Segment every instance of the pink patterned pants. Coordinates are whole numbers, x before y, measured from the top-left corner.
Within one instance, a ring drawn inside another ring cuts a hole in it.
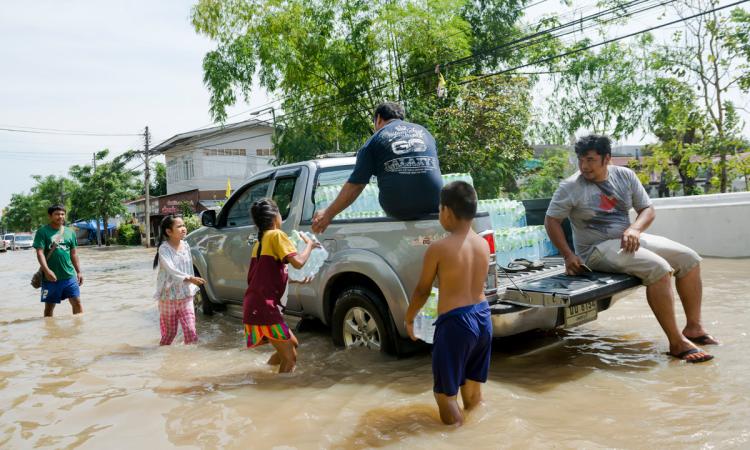
[[[177,334],[178,328],[178,322],[182,327],[185,344],[192,344],[197,342],[197,336],[195,324],[195,317],[193,301],[193,296],[178,300],[159,300],[158,304],[160,315],[160,320],[161,338],[160,345],[170,345]]]

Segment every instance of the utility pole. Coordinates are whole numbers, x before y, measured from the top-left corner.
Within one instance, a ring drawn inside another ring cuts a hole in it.
[[[97,216],[95,216],[96,230],[96,236],[97,246],[101,248],[101,239],[100,218]],[[94,152],[92,158],[92,167],[94,175],[96,171],[96,164],[97,160],[96,156],[96,152]],[[106,230],[106,223],[105,225],[104,224]]]
[[[150,135],[148,126],[145,127],[144,138],[145,142],[144,153],[145,168],[144,173],[145,177],[144,181],[145,185],[145,211],[146,233],[146,247],[149,248],[151,240],[150,215],[150,167],[149,163],[150,153]]]

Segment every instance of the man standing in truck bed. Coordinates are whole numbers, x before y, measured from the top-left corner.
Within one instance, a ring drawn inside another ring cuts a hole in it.
[[[404,111],[400,103],[386,102],[379,104],[374,113],[375,133],[358,152],[354,170],[337,197],[328,208],[315,213],[312,229],[316,233],[323,233],[333,219],[356,200],[370,180],[373,175],[377,176],[380,204],[387,215],[402,220],[417,219],[431,213],[437,213],[439,208],[439,198],[442,182],[435,140],[431,134],[422,126],[404,121]]]
[[[640,278],[647,288],[646,293],[649,305],[669,340],[669,355],[693,363],[708,361],[714,357],[693,345],[719,344],[704,330],[701,319],[702,285],[700,273],[700,257],[692,249],[663,237],[644,233],[655,218],[654,208],[645,190],[633,171],[626,168],[609,165],[611,158],[611,143],[607,136],[590,135],[580,139],[575,146],[580,171],[562,182],[555,193],[546,214],[545,226],[551,240],[565,258],[566,272],[570,275],[577,275],[587,268],[604,272],[625,273]],[[671,280],[673,274],[688,323],[681,332],[676,322]],[[575,244],[575,252],[569,249],[560,223],[566,218],[570,218]],[[637,219],[631,224],[629,214],[631,207],[637,212]]]

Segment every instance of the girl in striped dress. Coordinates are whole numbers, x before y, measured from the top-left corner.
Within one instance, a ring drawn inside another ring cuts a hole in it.
[[[250,266],[248,274],[248,286],[243,301],[243,319],[248,349],[270,341],[276,351],[269,360],[269,364],[280,364],[279,373],[292,372],[296,364],[296,352],[297,340],[285,322],[279,308],[288,280],[287,263],[299,270],[306,263],[313,249],[319,247],[320,243],[313,243],[307,237],[301,236],[307,245],[301,254],[297,254],[295,245],[281,229],[282,219],[275,201],[268,199],[261,199],[252,204],[251,216],[258,229],[258,236],[252,250]]]
[[[182,327],[185,344],[192,344],[197,342],[193,297],[198,290],[198,286],[203,285],[205,281],[201,278],[193,276],[193,266],[189,245],[182,240],[188,234],[183,219],[169,214],[161,221],[157,252],[153,265],[155,269],[158,265],[157,286],[155,298],[158,302],[160,317],[161,340],[159,345],[170,345],[177,334],[178,322]]]

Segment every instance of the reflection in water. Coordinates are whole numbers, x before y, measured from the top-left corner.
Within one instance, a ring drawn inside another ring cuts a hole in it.
[[[272,350],[268,345],[254,352],[243,349],[240,322],[227,316],[198,317],[199,345],[159,347],[158,311],[151,299],[156,274],[150,269],[151,251],[140,249],[81,250],[81,258],[87,278],[81,292],[86,314],[73,317],[67,304],[58,306],[55,319],[41,319],[42,306],[27,280],[35,265],[31,252],[0,253],[0,268],[8,295],[0,305],[0,448],[108,448],[115,447],[168,448],[182,446],[193,448],[446,448],[582,447],[665,448],[701,447],[746,448],[750,445],[750,392],[747,320],[749,260],[705,260],[703,270],[706,285],[705,316],[707,327],[725,343],[712,350],[718,357],[706,365],[688,365],[665,357],[666,343],[647,306],[642,290],[617,304],[595,322],[573,330],[531,334],[495,341],[489,382],[483,387],[484,405],[468,415],[465,426],[458,429],[441,426],[434,403],[429,353],[399,359],[363,351],[342,351],[333,347],[327,329],[315,325],[298,331],[300,342],[298,372],[285,378],[265,363]]]

